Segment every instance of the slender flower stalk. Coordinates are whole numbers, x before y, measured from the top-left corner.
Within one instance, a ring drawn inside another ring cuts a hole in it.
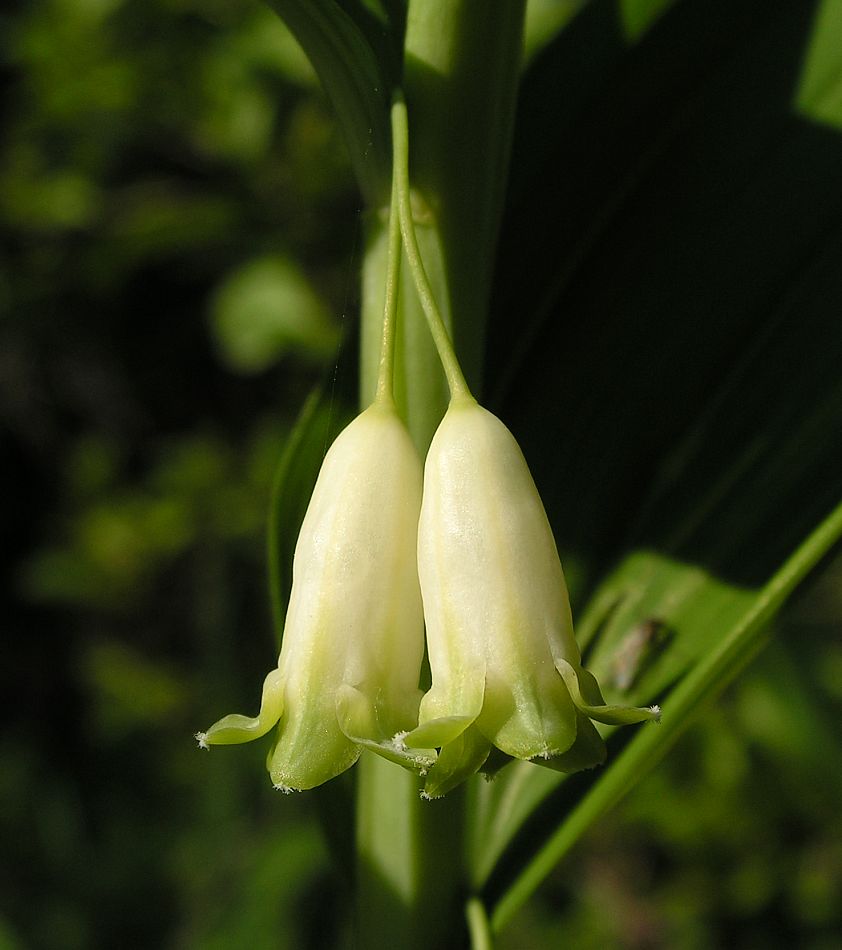
[[[401,92],[397,91],[394,97],[391,116],[392,120],[393,154],[393,201],[398,207],[401,234],[406,255],[420,301],[442,365],[452,397],[461,395],[472,398],[439,310],[423,264],[412,218],[408,160],[409,152],[408,120],[406,106]]]

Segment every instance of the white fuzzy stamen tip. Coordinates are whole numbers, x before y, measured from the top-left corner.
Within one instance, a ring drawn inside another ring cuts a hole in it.
[[[544,749],[529,756],[525,761],[533,761],[537,759],[548,760],[552,758],[556,753],[550,750],[546,745]]]
[[[649,707],[649,711],[653,714],[654,722],[660,722],[661,718],[661,709],[659,705],[654,705]]]
[[[287,796],[297,790],[291,787],[285,785],[281,783],[273,783],[273,788],[278,791]]]
[[[401,753],[406,752],[406,746],[404,740],[409,733],[406,731],[399,731],[386,743],[394,750]]]
[[[210,748],[207,737],[207,733],[203,732],[198,732],[194,735],[194,739],[197,741],[199,749],[208,750]]]

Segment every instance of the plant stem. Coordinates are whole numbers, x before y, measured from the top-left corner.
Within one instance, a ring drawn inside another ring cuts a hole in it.
[[[408,268],[402,267],[398,281],[397,316],[394,343],[393,392],[395,402],[420,453],[424,454],[447,403],[447,387],[431,337]],[[366,407],[376,396],[381,349],[385,275],[388,267],[388,233],[385,224],[386,210],[369,213],[366,220],[366,246],[363,266],[360,368],[360,405]],[[444,284],[438,233],[434,228],[416,224],[427,271],[437,293]]]
[[[471,942],[471,950],[493,950],[493,940],[489,922],[484,905],[479,897],[473,897],[468,900],[465,909],[466,918]]]
[[[447,287],[447,297],[436,296],[440,309],[453,315],[451,336],[468,383],[475,394],[481,395],[486,321],[499,225],[506,186],[510,147],[522,54],[526,0],[496,0],[491,13],[488,0],[410,0],[405,41],[404,87],[412,128],[410,160],[413,187],[430,209],[440,232]]]
[[[401,252],[401,228],[398,207],[398,178],[393,174],[389,219],[384,308],[380,358],[375,399],[379,402],[385,402],[394,406],[394,378],[395,332],[398,304]]]
[[[358,945],[366,950],[426,950],[461,946],[463,933],[461,914],[464,880],[460,859],[464,826],[464,796],[460,790],[443,801],[421,802],[417,776],[372,753],[364,752],[357,766],[358,774],[356,922]]]
[[[500,0],[490,16],[486,0],[410,0],[407,23],[404,89],[412,122],[413,216],[418,247],[432,295],[472,389],[479,390],[487,305],[508,157],[520,59],[524,0]],[[463,844],[465,796],[459,788],[440,801],[421,802],[416,777],[379,757],[364,753],[358,765],[357,867],[357,917],[361,946],[371,950],[459,947],[464,944],[466,881]],[[406,268],[400,276],[394,369],[395,400],[423,456],[448,402],[445,381],[410,274]],[[383,209],[373,208],[368,211],[362,293],[361,402],[366,406],[377,392],[389,241]]]
[[[438,306],[423,264],[412,218],[408,161],[409,157],[409,137],[406,104],[399,92],[395,97],[392,108],[392,122],[394,179],[393,200],[397,201],[401,233],[405,251],[420,302],[446,377],[452,398],[462,398],[473,399],[464,377]]]

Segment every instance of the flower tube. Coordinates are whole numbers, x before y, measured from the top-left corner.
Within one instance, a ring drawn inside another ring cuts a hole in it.
[[[518,759],[536,759],[566,772],[597,765],[605,759],[605,745],[591,720],[619,724],[658,718],[659,710],[605,705],[595,678],[583,668],[574,636],[567,589],[552,532],[527,464],[513,436],[499,419],[465,395],[454,398],[432,441],[425,465],[423,499],[418,538],[418,564],[433,685],[421,702],[419,727],[404,738],[407,746],[440,746],[440,757],[427,776],[426,793],[435,798],[481,767],[493,747]]]
[[[405,748],[396,736],[417,724],[419,674],[424,649],[422,608],[416,566],[416,542],[422,483],[421,462],[405,428],[389,400],[378,400],[341,432],[325,457],[297,542],[293,565],[293,581],[278,666],[265,679],[259,715],[254,718],[230,714],[196,737],[201,747],[244,742],[260,737],[279,724],[267,765],[275,787],[284,791],[308,789],[326,781],[353,765],[364,746],[421,772],[435,760],[435,751]]]

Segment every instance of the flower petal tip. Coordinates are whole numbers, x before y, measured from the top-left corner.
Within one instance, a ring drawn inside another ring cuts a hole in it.
[[[196,740],[199,749],[208,751],[210,747],[208,740],[207,732],[200,732],[202,731],[195,733],[193,738]]]

